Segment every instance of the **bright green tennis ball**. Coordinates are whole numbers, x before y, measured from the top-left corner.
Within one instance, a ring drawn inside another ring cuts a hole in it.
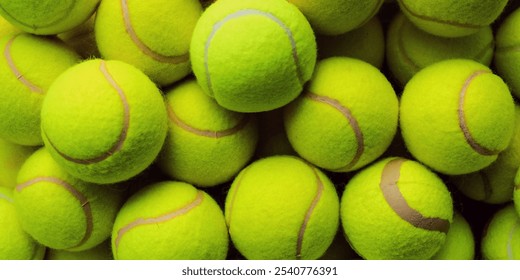
[[[436,260],[473,260],[475,256],[475,240],[470,226],[464,217],[459,212],[454,212],[453,220],[447,235],[445,242],[441,248],[432,258]]]
[[[514,129],[514,102],[507,86],[499,76],[493,74],[489,68],[476,62],[469,60],[458,59],[439,62],[429,66],[420,71],[408,82],[401,97],[400,120],[400,126],[403,138],[410,153],[418,160],[439,172],[450,175],[459,175],[475,172],[488,166],[497,159],[498,154],[507,148],[513,135]]]
[[[256,119],[251,115],[229,111],[218,105],[214,99],[206,95],[194,79],[190,79],[179,84],[166,93],[167,109],[170,123],[168,136],[160,156],[159,165],[165,173],[178,180],[205,187],[214,186],[229,181],[244,167],[254,154],[258,137],[258,131]]]
[[[26,32],[41,35],[58,34],[72,29],[88,19],[96,9],[100,0],[63,0],[59,1],[51,0],[26,0],[22,1],[0,0],[0,15],[17,27]]]
[[[453,215],[453,203],[449,190],[439,177],[420,163],[402,158],[386,158],[364,169],[355,175],[347,184],[341,199],[341,220],[346,237],[353,249],[361,256],[366,259],[429,259],[444,245]]]
[[[43,259],[45,252],[45,247],[36,242],[33,238],[22,229],[14,204],[12,189],[8,188],[0,187],[0,256],[0,260],[30,260]]]
[[[503,22],[498,29],[496,36],[496,48],[494,60],[494,64],[499,75],[507,82],[510,87],[512,92],[515,96],[520,97],[520,53],[518,47],[520,43],[520,8],[509,15]]]
[[[228,235],[223,213],[213,198],[203,191],[197,189],[191,185],[181,182],[171,182],[167,181],[149,185],[132,196],[123,206],[116,219],[112,234],[112,249],[115,259],[180,259],[184,260],[225,259],[228,251]]]
[[[226,220],[233,243],[240,253],[248,259],[317,259],[323,255],[332,242],[337,231],[339,220],[339,200],[333,184],[319,169],[296,157],[290,156],[272,156],[255,161],[240,172],[233,182],[226,199],[225,214]]]
[[[417,26],[425,31],[438,36],[449,37],[460,37],[469,35],[477,32],[482,28],[488,26],[496,20],[502,12],[507,4],[508,0],[466,0],[462,1],[444,0],[430,1],[432,0],[397,0],[404,14]]]
[[[18,172],[22,165],[25,161],[36,149],[32,147],[18,145],[4,140],[0,138],[0,186],[13,189],[16,185],[16,180]]]
[[[361,26],[370,20],[379,10],[384,1],[382,0],[367,0],[363,1],[351,0],[287,0],[291,3],[298,7],[307,18],[316,33],[326,35],[339,35],[355,29]]]
[[[389,27],[387,37],[386,56],[388,59],[388,66],[390,71],[403,87],[410,79],[416,73],[423,68],[433,63],[448,59],[461,58],[472,59],[485,65],[489,66],[493,58],[494,46],[494,39],[491,27],[487,26],[480,29],[475,33],[464,37],[450,38],[436,36],[419,29],[402,14],[398,14],[392,21]]]
[[[17,144],[34,146],[42,144],[40,129],[40,114],[42,101],[51,83],[64,71],[79,61],[79,56],[59,40],[27,34],[6,35],[0,38],[0,48],[3,54],[0,58],[0,78],[1,82],[0,91],[0,137]]]
[[[97,185],[81,181],[73,177],[60,167],[45,148],[41,148],[28,158],[20,170],[17,181],[18,183],[14,191],[15,206],[23,229],[41,244],[54,249],[65,249],[73,251],[79,251],[89,249],[101,243],[110,236],[113,223],[122,201],[122,194],[115,186]]]
[[[51,249],[47,249],[45,256],[45,260],[113,260],[111,248],[111,243],[109,238],[107,240],[96,246],[90,249],[81,251],[72,251]]]
[[[379,19],[375,16],[369,21],[363,25],[353,30],[343,34],[334,36],[317,36],[318,51],[318,55],[321,59],[336,56],[345,56],[359,59],[367,62],[378,68],[381,68],[383,64],[385,52],[385,41],[383,28]]]
[[[58,34],[57,37],[64,42],[78,53],[82,57],[87,59],[96,57],[100,57],[99,51],[96,42],[94,32],[95,14],[89,20],[78,26],[73,29],[63,33]]]
[[[487,227],[484,232],[481,243],[481,251],[483,259],[492,260],[520,260],[520,217],[512,204],[508,204],[508,205],[496,212],[489,222]]]
[[[205,11],[196,25],[190,49],[190,54],[194,73],[199,83],[206,93],[215,98],[220,105],[230,110],[242,112],[254,112],[267,111],[282,107],[297,97],[312,74],[316,60],[316,44],[313,31],[303,14],[293,5],[284,0],[218,0]]]
[[[133,65],[140,69],[155,82],[161,85],[168,85],[183,78],[191,72],[189,57],[189,48],[192,35],[196,23],[202,13],[202,6],[198,0],[156,0],[140,1],[118,0],[103,0],[97,10],[95,28],[95,36],[99,50],[103,58],[123,61]]]
[[[163,98],[159,90],[149,78],[133,66],[119,61],[89,60],[72,67],[57,78],[50,88],[42,106],[42,134],[46,146],[53,157],[65,170],[78,178],[88,182],[101,183],[112,183],[129,179],[146,169],[155,159],[162,147],[167,131],[167,116]]]
[[[313,77],[304,94],[286,107],[284,111],[285,127],[289,141],[295,150],[301,157],[322,168],[337,172],[345,172],[359,169],[376,159],[388,148],[397,130],[399,105],[397,97],[390,83],[378,69],[368,63],[355,59],[343,57],[336,57],[323,60],[318,63]]]

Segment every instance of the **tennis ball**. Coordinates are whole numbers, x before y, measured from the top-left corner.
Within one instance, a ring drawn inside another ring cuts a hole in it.
[[[337,172],[345,172],[359,169],[379,157],[388,147],[392,141],[397,129],[399,105],[397,97],[391,85],[382,73],[375,67],[365,62],[355,59],[343,57],[335,57],[323,60],[318,63],[313,78],[303,94],[284,109],[284,120],[288,139],[294,149],[301,157],[322,168]]]
[[[53,82],[42,105],[42,134],[45,145],[55,160],[68,172],[82,180],[95,183],[113,183],[129,179],[146,169],[155,159],[162,147],[167,131],[167,116],[164,101],[158,89],[150,79],[135,67],[120,61],[88,60],[68,69]]]
[[[73,29],[69,31],[62,33],[58,34],[57,37],[70,47],[76,51],[82,58],[89,58],[100,57],[99,51],[95,39],[94,30],[95,14],[87,21]]]
[[[124,204],[116,219],[112,234],[112,249],[115,259],[200,259],[225,259],[228,251],[228,235],[223,213],[213,198],[206,193],[186,183],[165,181],[147,186],[136,193]]]
[[[475,240],[470,226],[464,217],[459,212],[454,212],[453,220],[447,235],[445,242],[441,249],[431,258],[437,260],[473,260],[475,256]]]
[[[494,214],[484,232],[481,244],[481,251],[483,259],[492,260],[520,260],[520,217],[512,204],[508,204]]]
[[[191,72],[189,57],[189,48],[193,30],[197,21],[202,13],[202,6],[198,0],[158,0],[140,1],[118,0],[103,0],[97,10],[95,26],[95,37],[100,52],[103,58],[123,61],[133,65],[141,70],[155,82],[161,85],[168,85],[183,78]]]
[[[298,7],[307,18],[316,33],[327,35],[337,35],[345,33],[361,26],[371,19],[379,10],[384,1],[382,0],[370,0],[366,1],[346,0],[290,0],[288,1]]]
[[[46,260],[113,260],[111,248],[111,243],[109,238],[107,240],[96,246],[90,249],[81,251],[72,251],[51,249],[47,249],[45,257]]]
[[[56,34],[70,30],[79,25],[90,17],[97,7],[100,0],[67,0],[63,1],[45,0],[26,0],[22,1],[0,0],[0,14],[7,20],[15,26],[26,32],[41,35],[47,35]]]
[[[40,37],[24,33],[22,34],[8,35],[0,38],[0,47],[3,54],[0,58],[0,79],[2,83],[0,90],[0,137],[16,144],[34,146],[43,144],[40,132],[40,114],[42,101],[50,85],[56,77],[79,61],[79,56],[58,40],[45,37]]]
[[[482,28],[488,26],[496,20],[502,12],[507,4],[508,0],[467,0],[463,1],[441,0],[433,2],[429,0],[398,0],[399,5],[404,14],[417,26],[427,32],[438,36],[449,37],[460,37],[469,35],[477,32]]]
[[[515,125],[514,134],[507,148],[497,156],[497,160],[487,167],[474,173],[453,177],[452,181],[461,193],[472,199],[488,203],[497,204],[505,203],[511,201],[513,195],[513,191],[515,187],[514,181],[516,173],[520,166],[520,107],[515,105]]]
[[[36,149],[32,147],[18,145],[4,140],[0,138],[0,186],[13,189],[16,185],[16,180],[18,172],[22,165],[25,161]]]
[[[491,27],[487,26],[480,29],[475,33],[464,37],[450,38],[436,36],[419,29],[401,13],[394,18],[390,24],[387,37],[386,56],[388,59],[388,68],[395,78],[404,86],[416,72],[433,63],[448,59],[461,58],[471,59],[483,64],[489,66],[493,57],[494,47],[494,39]]]
[[[354,250],[365,259],[430,259],[445,243],[452,219],[453,213],[453,203],[449,190],[438,176],[420,163],[402,158],[385,158],[359,172],[347,183],[341,199],[341,221],[347,239]]]
[[[518,46],[520,43],[520,32],[518,31],[520,24],[520,8],[510,14],[502,23],[499,27],[496,34],[496,48],[494,60],[494,64],[497,72],[508,84],[512,92],[516,97],[520,97],[520,79],[518,78],[520,71],[520,54],[518,50]]]
[[[176,86],[166,93],[166,99],[170,125],[167,139],[160,155],[158,163],[162,170],[173,178],[199,186],[207,187],[214,186],[229,181],[244,167],[254,154],[258,137],[258,131],[256,119],[251,115],[229,111],[221,107],[210,97],[206,95],[194,79],[189,79]]]
[[[36,242],[33,238],[22,229],[16,211],[14,204],[12,189],[0,187],[0,228],[2,229],[0,233],[0,260],[30,260],[43,259],[45,252],[45,247]]]
[[[216,99],[219,105],[230,110],[241,112],[256,112],[267,111],[282,107],[297,97],[312,74],[316,60],[316,44],[313,31],[306,19],[296,7],[285,0],[219,0],[207,8],[196,25],[190,48],[190,55],[195,76],[205,92]]]
[[[379,19],[375,16],[369,21],[363,25],[353,30],[343,34],[334,36],[317,35],[318,55],[321,59],[337,56],[345,56],[359,59],[367,62],[378,68],[381,68],[383,64],[385,51],[385,41],[383,28]]]
[[[272,156],[255,161],[240,172],[233,182],[226,198],[225,211],[226,220],[233,243],[240,253],[248,259],[316,259],[322,256],[331,244],[338,229],[339,217],[339,200],[333,184],[321,171],[308,163],[296,157],[290,156]]]
[[[14,191],[14,199],[17,212],[23,229],[41,244],[54,249],[65,249],[73,251],[79,251],[89,249],[101,243],[110,236],[113,223],[122,201],[122,195],[115,186],[97,185],[81,181],[73,177],[60,167],[44,146],[28,158],[20,170],[17,181],[18,183]]]
[[[15,34],[21,32],[21,31],[6,20],[0,15],[0,38],[7,35]]]
[[[407,84],[401,97],[400,118],[400,125],[403,138],[408,149],[415,158],[437,171],[449,175],[459,175],[475,172],[488,166],[496,160],[499,153],[506,149],[509,144],[514,132],[514,102],[507,86],[499,76],[493,74],[488,67],[470,60],[458,59],[439,62],[431,65],[418,72]]]

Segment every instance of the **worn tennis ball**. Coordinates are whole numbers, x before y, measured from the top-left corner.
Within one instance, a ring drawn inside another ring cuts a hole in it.
[[[43,259],[45,252],[45,247],[36,242],[31,236],[24,231],[21,225],[14,205],[13,190],[9,188],[0,187],[0,228],[2,229],[0,232],[0,260],[30,260]]]
[[[64,0],[60,1],[50,0],[26,0],[22,1],[0,0],[0,14],[7,20],[15,26],[26,32],[41,35],[48,35],[61,33],[70,30],[84,22],[93,14],[100,0]]]
[[[464,217],[459,212],[454,212],[453,220],[447,235],[445,242],[441,248],[431,259],[440,260],[473,260],[475,257],[475,242],[473,233],[470,226]]]
[[[40,129],[40,114],[43,99],[51,83],[64,71],[79,62],[79,56],[59,40],[22,33],[4,36],[0,38],[0,48],[3,54],[0,58],[0,80],[2,81],[0,89],[0,137],[11,142],[21,145],[37,146],[42,144]]]
[[[241,112],[256,112],[267,111],[282,107],[297,97],[312,74],[316,60],[316,44],[313,31],[303,14],[293,5],[284,0],[219,0],[207,8],[196,25],[190,49],[190,55],[195,76],[205,92],[216,99],[220,105],[230,110]]]
[[[19,145],[0,139],[0,186],[13,189],[16,185],[16,180],[18,172],[22,165],[29,156],[35,151],[34,147],[23,146]]]
[[[240,172],[233,182],[226,198],[225,211],[225,216],[232,242],[241,254],[248,259],[316,259],[322,256],[331,244],[338,229],[339,217],[339,200],[333,184],[320,170],[308,163],[296,157],[290,156],[272,156],[255,161]]]
[[[132,196],[123,206],[116,219],[112,234],[112,249],[115,259],[179,259],[184,260],[225,259],[228,251],[228,235],[223,213],[218,205],[211,196],[187,183],[181,182],[166,181],[147,186]]]
[[[298,7],[307,18],[316,33],[326,35],[337,35],[345,33],[355,29],[363,25],[376,15],[384,1],[382,0],[369,0],[365,1],[347,0],[287,0],[291,3]]]
[[[194,79],[189,79],[177,85],[166,93],[166,101],[169,120],[169,129],[168,136],[160,156],[158,163],[162,170],[173,178],[199,186],[206,187],[214,186],[231,180],[248,162],[254,154],[258,138],[258,129],[256,119],[252,115],[229,111],[218,105],[214,99],[206,95]]]
[[[70,47],[76,51],[82,58],[89,59],[97,57],[98,59],[100,56],[99,51],[96,42],[94,33],[95,13],[85,22],[78,26],[73,29],[63,33],[58,34],[57,37]]]
[[[140,1],[118,0],[103,0],[97,10],[95,26],[95,35],[98,48],[103,58],[123,61],[133,65],[140,69],[159,85],[168,85],[183,78],[191,72],[189,57],[189,47],[195,25],[202,13],[201,3],[197,0],[158,0]]]
[[[386,158],[364,169],[358,173],[347,183],[341,199],[341,220],[346,237],[353,249],[361,256],[366,259],[430,259],[444,244],[452,221],[453,211],[453,203],[449,190],[438,176],[423,165],[415,161],[398,158]]]
[[[357,59],[342,57],[335,57],[322,60],[318,64],[312,79],[305,92],[293,102],[284,108],[284,120],[288,139],[294,149],[301,157],[322,168],[337,172],[345,172],[358,169],[373,161],[384,153],[390,144],[397,130],[399,105],[397,97],[390,83],[378,69],[367,63]]]
[[[400,118],[400,125],[402,136],[409,151],[417,159],[440,173],[451,175],[459,175],[475,172],[488,166],[496,160],[499,153],[506,149],[509,144],[514,132],[514,102],[507,86],[499,76],[493,74],[488,67],[470,60],[457,59],[439,62],[429,66],[420,71],[408,82],[401,97]]]
[[[51,156],[44,146],[29,157],[20,170],[17,180],[18,184],[14,190],[14,199],[17,212],[23,229],[41,244],[54,249],[65,249],[73,251],[79,251],[89,249],[98,245],[108,238],[111,232],[113,223],[122,201],[122,194],[115,186],[97,185],[81,181],[73,177],[63,170]]]
[[[53,157],[65,170],[78,178],[88,182],[105,184],[126,180],[140,173],[152,163],[161,150],[167,131],[167,116],[164,101],[159,90],[149,78],[133,66],[119,61],[107,61],[98,59],[83,62],[71,68],[58,77],[52,84],[42,105],[42,135],[46,146]]]
[[[497,72],[508,84],[512,92],[516,97],[520,97],[520,78],[518,78],[520,73],[520,53],[517,46],[520,44],[520,34],[519,30],[520,22],[520,8],[510,14],[502,23],[499,27],[496,34],[496,48],[494,60],[494,64]]]
[[[436,36],[419,29],[401,13],[394,18],[390,24],[387,35],[386,55],[388,67],[393,76],[404,86],[418,71],[431,64],[447,59],[462,58],[471,59],[483,64],[489,66],[492,60],[494,51],[494,37],[491,27],[487,26],[480,29],[475,33],[464,37],[450,38]]]
[[[520,260],[520,217],[512,204],[508,204],[494,214],[484,231],[481,243],[481,251],[483,259],[492,260]]]
[[[96,246],[90,249],[81,251],[72,251],[51,249],[47,249],[45,256],[45,260],[113,260],[111,248],[111,243],[109,238],[107,240]]]
[[[425,0],[398,0],[399,5],[404,14],[418,27],[429,33],[439,36],[448,37],[460,37],[469,35],[477,32],[482,28],[488,26],[498,18],[507,4],[509,0],[466,0],[462,1],[444,0],[435,1]]]

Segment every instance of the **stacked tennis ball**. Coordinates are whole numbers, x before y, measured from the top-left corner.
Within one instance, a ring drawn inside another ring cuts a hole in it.
[[[0,226],[0,259],[328,259],[341,258],[392,259],[520,259],[520,111],[516,100],[520,95],[520,3],[504,0],[429,1],[425,0],[371,1],[335,0],[152,0],[144,2],[135,0],[21,1],[0,0]]]

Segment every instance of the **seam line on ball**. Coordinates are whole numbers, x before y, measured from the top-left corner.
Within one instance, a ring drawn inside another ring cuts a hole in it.
[[[19,35],[15,35],[10,39],[9,40],[6,45],[4,51],[4,56],[11,71],[19,81],[31,91],[39,94],[43,94],[44,92],[41,88],[32,83],[24,77],[24,76],[17,67],[11,54],[11,48],[14,41]]]
[[[513,240],[517,231],[520,227],[520,219],[517,218],[510,232],[509,233],[507,244],[507,256],[509,260],[514,260]]]
[[[84,235],[80,242],[76,245],[68,249],[76,248],[82,245],[89,240],[92,234],[93,228],[93,220],[92,211],[89,200],[79,191],[67,182],[61,179],[53,177],[37,177],[25,182],[20,184],[16,186],[16,191],[20,192],[24,189],[38,183],[45,182],[54,184],[59,186],[63,188],[79,201],[80,204],[86,219],[86,230]]]
[[[1,193],[0,194],[0,199],[6,200],[7,202],[12,203],[14,202],[13,199]]]
[[[231,233],[231,216],[233,212],[233,208],[236,198],[239,189],[241,185],[242,181],[250,167],[247,167],[237,175],[237,180],[238,180],[234,189],[229,206],[225,214],[226,218],[226,223],[228,227],[229,232]]]
[[[69,0],[69,4],[65,10],[63,12],[63,16],[59,18],[48,23],[37,26],[33,24],[29,24],[21,21],[17,18],[15,17],[9,12],[0,4],[0,9],[2,9],[7,16],[8,14],[8,16],[19,24],[32,29],[36,31],[37,30],[43,28],[52,27],[52,26],[57,24],[69,16],[74,8],[76,4],[77,0]]]
[[[189,53],[177,56],[169,56],[161,54],[156,52],[150,48],[143,42],[141,40],[133,28],[130,16],[130,12],[128,6],[128,0],[121,0],[121,6],[123,18],[125,29],[130,38],[138,48],[142,52],[149,57],[157,61],[165,63],[175,64],[186,63],[189,59]]]
[[[444,233],[448,232],[451,223],[445,219],[433,217],[425,217],[419,212],[410,206],[400,191],[398,183],[400,176],[401,165],[408,160],[405,159],[397,158],[389,161],[384,167],[381,175],[380,188],[386,201],[392,210],[401,218],[413,226],[419,228],[431,231],[436,231]]]
[[[287,25],[274,15],[270,13],[264,11],[252,9],[243,9],[228,15],[221,20],[215,23],[209,36],[206,42],[204,52],[204,64],[206,75],[206,79],[211,96],[214,96],[213,88],[210,74],[209,69],[208,61],[209,57],[209,50],[211,43],[217,32],[224,24],[231,20],[239,18],[243,16],[254,15],[258,15],[266,17],[279,25],[283,29],[287,36],[291,44],[292,50],[292,56],[296,67],[297,77],[301,86],[305,83],[300,65],[296,42],[293,35],[291,30]]]

